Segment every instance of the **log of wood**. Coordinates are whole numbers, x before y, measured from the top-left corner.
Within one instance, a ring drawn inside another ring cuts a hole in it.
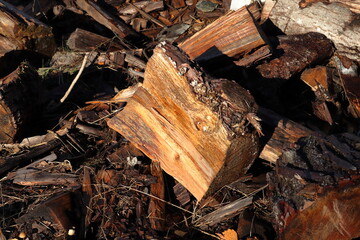
[[[40,105],[40,78],[33,68],[26,63],[22,63],[17,69],[5,77],[0,79],[0,90],[1,94],[0,101],[0,143],[10,143],[20,139],[23,137],[22,135],[30,125],[35,118]]]
[[[45,201],[41,202],[37,205],[30,211],[22,216],[16,219],[16,223],[20,225],[25,225],[29,226],[28,233],[34,231],[37,237],[41,234],[48,235],[46,234],[52,235],[54,233],[52,231],[67,233],[68,229],[78,226],[77,217],[79,213],[76,208],[74,202],[76,202],[75,194],[72,192],[63,192],[57,195],[56,195]]]
[[[309,33],[305,34],[282,36],[278,36],[279,43],[277,50],[283,52],[281,56],[270,61],[270,62],[261,64],[257,68],[262,76],[266,78],[274,78],[289,79],[295,74],[301,72],[306,67],[312,64],[315,64],[325,60],[331,56],[333,52],[331,41],[323,35],[319,33]]]
[[[275,172],[268,175],[269,189],[271,193],[275,228],[279,234],[279,239],[352,239],[360,236],[358,219],[360,215],[359,205],[360,195],[360,186],[358,173],[360,165],[360,153],[356,145],[359,141],[359,137],[351,134],[342,134],[320,138],[312,136],[301,139],[296,146],[287,149],[277,163]]]
[[[284,150],[289,147],[294,145],[301,137],[305,137],[311,135],[316,135],[317,133],[295,122],[285,118],[281,116],[270,110],[264,108],[260,108],[258,114],[262,121],[265,128],[269,128],[271,133],[270,138],[262,150],[259,157],[272,163],[276,163],[277,159],[281,156]]]
[[[360,39],[360,26],[356,23],[357,19],[357,15],[341,4],[335,3],[330,4],[316,3],[303,9],[299,8],[299,1],[295,0],[278,0],[270,15],[271,21],[286,34],[298,34],[312,32],[318,32],[323,34],[333,41],[339,53],[355,60],[360,58],[360,42],[357,40]]]
[[[147,65],[143,86],[139,86],[125,108],[114,117],[108,121],[108,125],[132,142],[149,157],[155,161],[160,161],[161,167],[183,185],[199,200],[206,194],[210,194],[226,184],[231,182],[245,173],[258,154],[258,140],[257,131],[261,133],[256,115],[256,105],[251,95],[244,89],[232,81],[224,80],[211,80],[202,75],[185,56],[174,47],[167,44],[160,44],[155,50]]]
[[[70,49],[77,51],[85,51],[89,52],[95,50],[100,50],[102,49],[108,51],[114,51],[124,49],[124,47],[120,44],[109,38],[81,29],[77,28],[70,36],[67,41],[67,44]]]
[[[52,29],[44,24],[38,20],[29,16],[21,11],[20,11],[10,4],[2,0],[0,0],[0,47],[0,56],[2,56],[6,53],[13,50],[22,50],[27,49],[32,50],[38,52],[47,56],[51,56],[56,50],[56,46],[53,34]]]
[[[232,11],[224,16],[219,18],[215,21],[183,42],[179,44],[179,47],[187,53],[191,59],[200,62],[205,62],[226,56],[232,58],[238,58],[261,46],[265,45],[265,40],[263,35],[257,27],[256,23],[252,15],[254,7],[250,7],[249,11],[245,6],[236,11]]]

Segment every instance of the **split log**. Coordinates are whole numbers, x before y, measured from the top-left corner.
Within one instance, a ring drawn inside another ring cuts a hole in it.
[[[360,168],[360,152],[356,146],[359,141],[359,137],[351,134],[342,134],[320,138],[311,136],[301,139],[296,146],[287,149],[277,163],[275,172],[268,175],[269,191],[272,201],[275,228],[279,234],[279,239],[352,239],[360,236],[360,226],[358,221],[360,214],[360,185],[358,172]]]
[[[261,46],[265,45],[265,40],[262,33],[258,29],[251,10],[255,7],[250,7],[249,11],[245,6],[236,11],[230,12],[224,16],[219,18],[215,21],[180,44],[179,47],[187,53],[191,59],[200,62],[205,62],[226,56],[232,58],[238,58]]]
[[[189,60],[173,46],[166,44],[160,44],[147,64],[143,86],[139,86],[134,94],[128,102],[124,110],[108,121],[108,125],[133,143],[150,158],[161,163],[161,167],[183,185],[200,201],[206,194],[210,194],[244,174],[258,155],[258,137],[256,132],[261,132],[255,113],[257,107],[250,93],[235,83],[224,79],[210,80],[195,68]]]
[[[6,53],[13,50],[21,50],[28,49],[43,54],[47,56],[51,56],[56,50],[56,46],[53,34],[52,29],[36,19],[31,17],[20,11],[10,4],[2,0],[0,0],[0,56],[2,56]]]
[[[357,40],[360,39],[360,27],[357,23],[358,19],[357,15],[341,4],[335,3],[330,4],[316,3],[303,9],[299,8],[299,0],[278,0],[270,15],[271,21],[280,29],[285,33],[289,35],[294,34],[298,34],[312,32],[318,32],[323,34],[333,41],[339,54],[344,55],[355,60],[360,58],[360,42]]]
[[[1,94],[0,103],[0,143],[11,143],[22,138],[22,136],[35,118],[38,109],[40,105],[40,78],[34,69],[26,63],[22,63],[17,69],[5,77],[0,79],[0,90]]]

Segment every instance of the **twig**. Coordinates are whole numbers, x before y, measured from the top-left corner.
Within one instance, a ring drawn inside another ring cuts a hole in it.
[[[131,2],[130,5],[134,7],[142,16],[148,20],[149,20],[153,22],[159,26],[162,27],[166,27],[166,25],[157,19],[153,17],[149,14],[142,10],[133,4]]]
[[[79,70],[78,74],[76,76],[72,82],[69,88],[63,97],[60,101],[62,103],[64,102],[70,93],[72,89],[80,77],[86,65],[88,57],[89,57],[89,53],[86,53],[83,60],[81,67]]]

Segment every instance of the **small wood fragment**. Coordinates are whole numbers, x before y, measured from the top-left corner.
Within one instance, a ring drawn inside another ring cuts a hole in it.
[[[166,216],[165,207],[165,202],[154,198],[150,198],[150,201],[148,211],[148,215],[152,230],[153,229],[159,231],[165,231],[165,220]],[[160,166],[159,162],[152,162],[150,167],[152,175],[157,178],[157,182],[153,184],[151,184],[150,188],[150,192],[152,196],[154,196],[163,200],[165,200],[165,185],[163,173],[160,167]]]
[[[185,206],[186,204],[190,202],[190,195],[188,191],[178,182],[177,182],[173,188],[176,198],[179,202],[181,206]]]
[[[252,204],[253,198],[254,197],[244,197],[246,198],[236,200],[224,206],[223,206],[216,210],[194,221],[195,226],[202,228],[205,228],[209,226],[213,226],[218,223],[222,221],[224,221],[237,215],[242,211],[248,206]]]

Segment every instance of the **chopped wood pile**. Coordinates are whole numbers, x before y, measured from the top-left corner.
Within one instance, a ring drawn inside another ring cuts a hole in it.
[[[208,0],[42,0],[0,1],[0,239],[219,239],[223,240],[318,239],[352,239],[360,237],[360,30],[360,1],[316,0],[266,0],[262,1]]]

